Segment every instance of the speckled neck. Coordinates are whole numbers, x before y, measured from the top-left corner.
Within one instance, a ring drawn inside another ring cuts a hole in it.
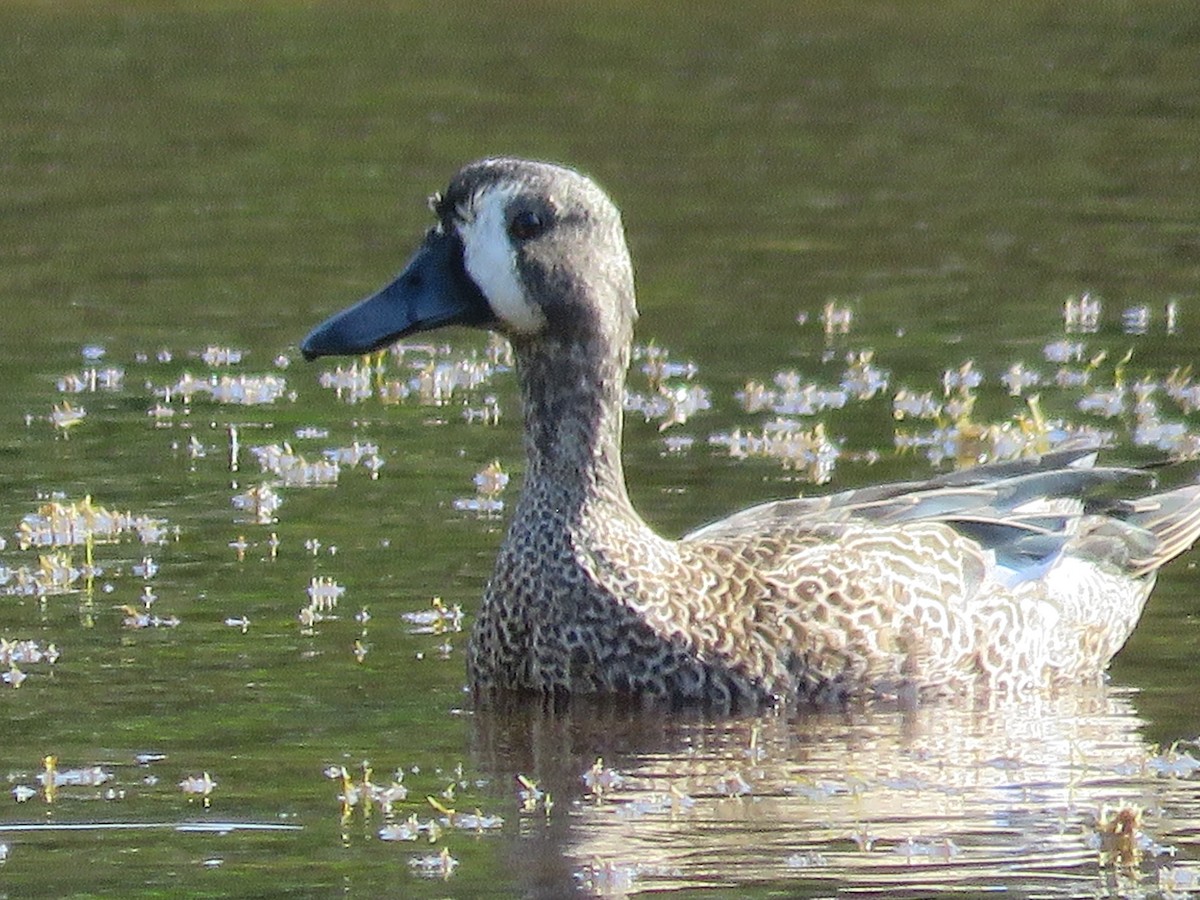
[[[571,528],[601,508],[605,515],[619,514],[637,519],[628,497],[621,458],[624,386],[629,356],[628,341],[615,348],[592,336],[587,342],[550,334],[527,342],[513,342],[517,353],[525,425],[526,475],[519,513],[560,518]]]

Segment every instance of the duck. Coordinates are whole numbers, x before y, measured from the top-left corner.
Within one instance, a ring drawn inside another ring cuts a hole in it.
[[[300,345],[305,358],[371,353],[409,335],[455,325],[498,331],[513,347],[523,414],[524,480],[468,641],[467,677],[477,697],[527,693],[549,699],[593,694],[650,704],[722,710],[971,694],[1005,698],[1070,682],[1097,681],[1135,628],[1161,567],[1190,547],[1200,534],[1200,485],[1158,492],[1146,470],[1097,464],[1096,446],[1066,447],[1037,457],[817,496],[768,500],[674,539],[660,535],[634,510],[621,461],[623,400],[637,314],[633,270],[620,212],[595,181],[570,167],[516,158],[489,158],[464,166],[429,204],[435,220],[406,266],[384,288],[316,325]]]

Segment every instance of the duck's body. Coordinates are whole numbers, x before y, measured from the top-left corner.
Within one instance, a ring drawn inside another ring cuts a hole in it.
[[[594,183],[569,169],[517,160],[488,160],[464,168],[433,206],[439,221],[405,271],[381,292],[319,326],[304,342],[304,355],[362,353],[410,333],[456,322],[496,328],[510,337],[519,363],[528,462],[525,483],[472,634],[468,667],[475,688],[564,693],[616,693],[721,707],[791,700],[831,701],[857,695],[906,695],[983,688],[1005,692],[1098,676],[1134,629],[1159,567],[1192,544],[1200,530],[1200,486],[1092,507],[1081,498],[1094,487],[1133,476],[1126,470],[1093,467],[1094,455],[1061,453],[1036,461],[808,500],[783,501],[752,508],[674,542],[656,535],[634,510],[626,490],[620,452],[624,383],[636,315],[632,271],[618,212]]]

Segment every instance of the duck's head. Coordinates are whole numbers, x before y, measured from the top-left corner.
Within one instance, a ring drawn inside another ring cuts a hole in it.
[[[381,290],[316,326],[300,346],[306,359],[329,355],[357,355],[383,347],[404,336],[453,324],[491,328],[506,334],[519,347],[552,338],[571,343],[627,344],[635,315],[631,267],[618,209],[595,183],[575,171],[550,164],[512,159],[492,159],[470,164],[457,173],[444,193],[433,197],[430,204],[437,221],[403,271]]]

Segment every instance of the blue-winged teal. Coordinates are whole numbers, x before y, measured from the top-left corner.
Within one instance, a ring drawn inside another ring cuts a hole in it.
[[[810,499],[785,500],[754,507],[673,541],[654,533],[629,503],[621,460],[622,402],[636,312],[632,268],[618,210],[591,180],[569,169],[512,158],[469,164],[431,204],[437,221],[406,268],[385,288],[315,328],[302,343],[305,357],[365,353],[412,333],[457,323],[495,329],[509,337],[518,360],[527,460],[525,482],[470,639],[469,676],[477,690],[628,694],[722,707],[792,700],[832,701],[855,696],[927,694],[982,688],[998,694],[1098,676],[1134,629],[1159,567],[1191,545],[1200,531],[1200,486],[1106,503],[1081,499],[1096,486],[1131,476],[1126,470],[1093,466],[1094,455],[1081,452]]]

